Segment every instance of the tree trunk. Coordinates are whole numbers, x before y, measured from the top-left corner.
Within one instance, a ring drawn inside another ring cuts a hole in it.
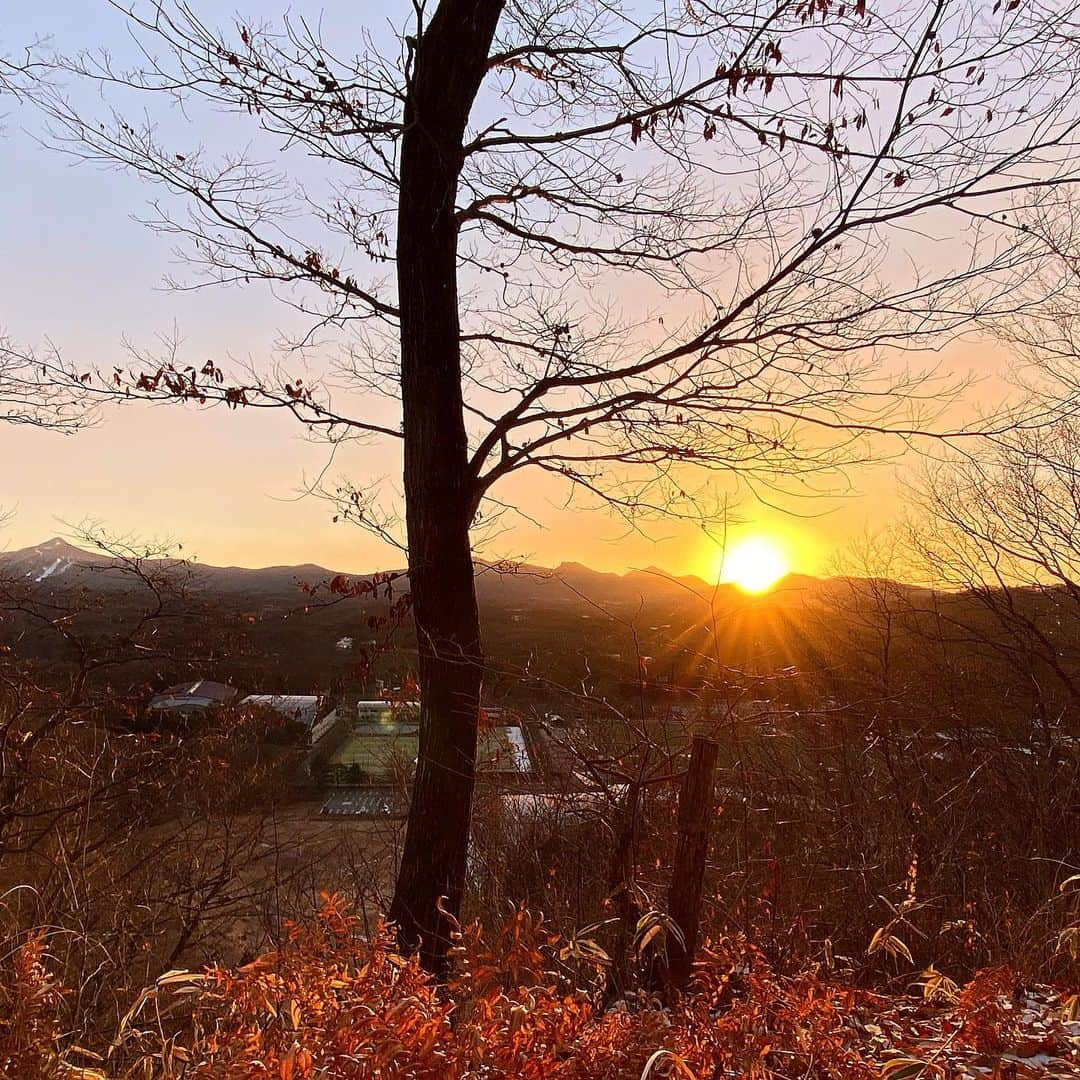
[[[622,998],[630,988],[633,959],[631,955],[632,944],[641,912],[638,898],[636,880],[641,811],[642,791],[640,783],[634,781],[629,785],[623,805],[620,824],[609,867],[608,888],[618,923],[613,949],[612,963],[609,969],[605,997],[606,1004]]]
[[[483,75],[503,0],[443,0],[415,46],[412,75],[407,90],[401,146],[397,254],[400,318],[405,490],[410,582],[417,639],[421,701],[419,756],[401,863],[390,913],[404,948],[420,948],[423,966],[437,972],[444,965],[452,923],[438,908],[458,915],[464,886],[473,790],[482,657],[469,532],[476,501],[476,482],[470,468],[462,401],[458,304],[456,195],[466,123]]]
[[[681,987],[688,982],[696,949],[710,826],[714,802],[714,775],[718,752],[718,743],[696,735],[693,740],[689,765],[680,793],[679,804],[678,839],[669,894],[668,914],[683,934],[683,947],[675,940],[671,940],[669,978],[672,986]]]

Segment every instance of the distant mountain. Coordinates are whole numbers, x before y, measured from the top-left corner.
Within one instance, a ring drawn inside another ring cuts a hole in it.
[[[100,551],[87,551],[57,537],[39,545],[8,552],[0,552],[0,577],[53,590],[91,586],[106,592],[136,587],[136,580],[129,571],[129,560]],[[261,597],[288,597],[294,599],[302,594],[302,583],[316,584],[333,576],[331,571],[313,564],[259,568],[209,566],[172,558],[143,559],[142,566],[149,573],[182,575],[189,586],[203,590]]]
[[[927,613],[944,604],[959,628],[985,621],[981,603],[962,593],[934,595],[917,587],[872,579],[789,575],[763,596],[750,596],[728,584],[715,585],[693,576],[676,577],[650,567],[617,575],[572,562],[555,567],[476,562],[476,582],[486,653],[492,660],[491,691],[533,708],[557,687],[589,686],[591,693],[637,693],[641,658],[660,685],[692,686],[719,656],[725,669],[760,673],[795,670],[825,672],[840,647],[868,636],[872,650],[883,601],[895,610],[914,600],[913,608]],[[138,569],[144,576],[175,575],[187,584],[188,602],[170,608],[189,617],[164,620],[153,632],[181,657],[194,649],[211,658],[194,673],[216,680],[281,693],[301,693],[345,677],[357,657],[338,643],[347,638],[365,651],[381,633],[389,609],[387,592],[346,600],[347,592],[315,588],[339,575],[316,564],[257,568],[207,566],[170,559],[145,560]],[[0,644],[18,648],[21,658],[55,662],[66,655],[64,641],[48,631],[48,623],[9,614],[4,594],[29,590],[57,609],[76,612],[81,633],[103,638],[145,610],[150,597],[127,562],[56,539],[0,556]],[[390,678],[410,668],[415,643],[408,624],[383,663]],[[162,686],[193,673],[181,664],[162,668],[154,659],[145,675]],[[398,598],[409,588],[407,577],[395,579],[389,594]],[[1063,640],[1076,641],[1075,620],[1058,630]],[[358,583],[365,575],[340,575]]]
[[[565,562],[554,569],[526,564],[476,562],[478,600],[482,606],[526,613],[540,605],[551,610],[595,606],[626,617],[641,605],[671,609],[715,602],[736,605],[765,603],[785,607],[851,590],[853,584],[843,579],[822,580],[804,575],[788,575],[765,598],[748,597],[730,584],[715,585],[693,575],[675,576],[655,567],[631,570],[624,574],[595,570],[578,562]],[[315,564],[254,568],[235,566],[221,567],[173,559],[145,560],[147,571],[184,574],[190,589],[228,597],[238,603],[301,603],[307,595],[304,586],[315,587],[339,576],[359,581],[370,575],[343,574]],[[124,569],[125,561],[101,552],[86,551],[58,537],[36,546],[0,554],[0,576],[52,590],[87,586],[105,591],[134,587],[135,581]],[[407,577],[395,581],[395,594],[408,589]]]
[[[101,557],[77,547],[58,537],[37,546],[0,554],[0,571],[9,578],[30,579],[33,583],[56,582],[69,575],[73,578],[78,577],[81,571],[94,564],[101,562]]]

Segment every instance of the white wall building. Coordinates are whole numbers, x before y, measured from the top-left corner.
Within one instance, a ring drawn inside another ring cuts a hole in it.
[[[332,709],[325,715],[320,717],[319,714],[323,699],[317,695],[280,695],[255,694],[244,697],[241,706],[258,706],[270,709],[282,716],[301,724],[307,729],[309,743],[315,743],[333,723],[337,715],[336,709]]]

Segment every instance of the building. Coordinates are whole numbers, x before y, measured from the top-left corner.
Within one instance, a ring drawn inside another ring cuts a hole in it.
[[[302,726],[306,732],[308,744],[315,744],[337,719],[336,709],[326,707],[327,704],[320,695],[287,695],[253,694],[247,696],[240,702],[241,706],[255,706],[269,709],[285,718]]]
[[[496,777],[507,782],[530,777],[533,772],[533,762],[525,735],[525,729],[518,725],[489,727],[479,733],[477,749],[477,772],[482,777]]]
[[[200,678],[171,686],[155,695],[148,704],[148,712],[164,717],[188,719],[198,717],[216,709],[223,708],[236,703],[240,696],[240,691],[229,685]]]

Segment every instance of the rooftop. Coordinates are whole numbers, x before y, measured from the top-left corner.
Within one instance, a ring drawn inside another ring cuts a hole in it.
[[[237,689],[229,685],[201,678],[174,685],[156,694],[151,700],[149,707],[153,709],[167,709],[188,706],[198,706],[203,707],[228,704],[234,701],[240,693]]]
[[[322,698],[317,695],[283,695],[253,694],[242,699],[241,705],[256,705],[271,709],[285,717],[296,720],[309,728],[313,726],[317,718]]]

